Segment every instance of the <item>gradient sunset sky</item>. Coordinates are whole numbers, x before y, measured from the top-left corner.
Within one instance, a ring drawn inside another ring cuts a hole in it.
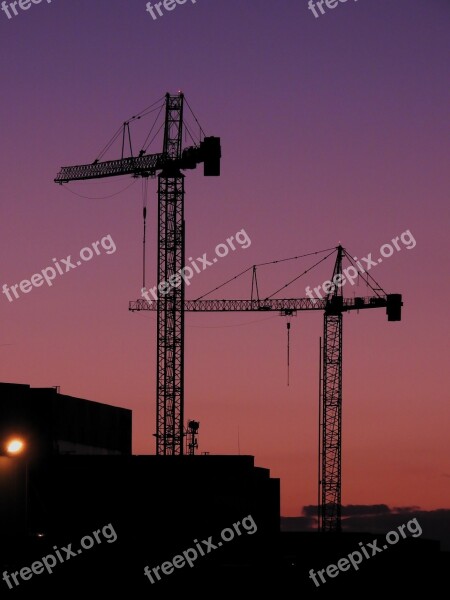
[[[404,244],[370,272],[388,293],[403,293],[403,322],[388,323],[383,308],[344,316],[343,503],[418,506],[428,510],[450,506],[448,322],[449,286],[448,68],[450,3],[446,0],[349,0],[315,19],[306,0],[191,0],[153,21],[142,0],[55,0],[34,5],[10,19],[0,11],[1,77],[1,284],[13,285],[110,234],[117,251],[96,258],[11,302],[1,293],[0,381],[60,387],[64,393],[133,409],[134,453],[153,453],[155,425],[156,315],[128,312],[128,301],[139,297],[142,280],[142,185],[129,178],[57,186],[52,182],[61,166],[91,162],[121,123],[167,93],[182,89],[206,133],[222,139],[222,177],[204,179],[201,168],[186,173],[186,256],[213,255],[215,246],[243,228],[251,239],[250,248],[235,250],[193,279],[186,296],[194,299],[251,265],[344,245],[353,256],[380,256],[379,247],[408,230],[416,243],[409,250]],[[317,499],[318,346],[322,330],[322,313],[301,313],[291,320],[291,385],[286,386],[286,319],[274,314],[186,315],[186,417],[200,420],[200,451],[231,454],[249,454],[281,480],[282,515],[294,516]],[[314,263],[314,257],[259,270],[260,296],[267,296]],[[147,284],[156,285],[157,184],[149,180]],[[332,258],[277,296],[304,297],[306,286],[316,287],[332,275]],[[249,298],[252,280],[249,274],[210,297]],[[141,121],[133,131],[137,147],[152,123]],[[344,288],[345,296],[371,294],[362,284]],[[114,146],[107,157],[120,158],[120,146]],[[162,150],[160,136],[153,151]]]

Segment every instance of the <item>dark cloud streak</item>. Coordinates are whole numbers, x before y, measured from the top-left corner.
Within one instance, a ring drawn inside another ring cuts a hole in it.
[[[393,507],[383,504],[375,505],[350,505],[342,507],[343,521],[343,530],[350,532],[370,532],[380,534],[384,534],[413,518],[417,518],[423,530],[423,538],[433,539],[441,541],[441,550],[450,551],[450,509],[444,508],[427,511],[415,506]],[[296,517],[281,517],[281,531],[317,531],[317,506],[309,505],[303,507],[302,516]]]

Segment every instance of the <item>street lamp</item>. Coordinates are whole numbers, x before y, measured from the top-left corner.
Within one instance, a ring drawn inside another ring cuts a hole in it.
[[[0,451],[0,455],[11,457],[16,457],[21,455],[25,451],[26,447],[24,440],[19,437],[15,436],[10,438],[3,447]],[[25,529],[28,534],[28,462],[25,457]]]

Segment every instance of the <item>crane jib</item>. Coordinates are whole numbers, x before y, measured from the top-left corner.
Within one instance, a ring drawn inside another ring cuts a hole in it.
[[[204,176],[220,176],[220,160],[221,154],[220,137],[206,137],[200,142],[200,146],[193,146],[184,149],[180,158],[172,159],[165,153],[136,156],[101,162],[95,161],[90,164],[62,167],[54,181],[60,184],[78,180],[94,179],[126,175],[131,175],[137,177],[147,177],[156,175],[156,172],[162,170],[169,165],[178,169],[195,169],[198,164],[204,163]]]
[[[150,175],[163,168],[169,159],[163,154],[154,154],[135,157],[130,157],[116,160],[101,162],[96,162],[85,165],[62,167],[55,180],[56,183],[66,183],[70,181],[109,177],[128,174],[139,176]]]
[[[331,299],[333,300],[304,298],[284,299],[250,300],[239,299],[185,300],[184,307],[185,312],[236,312],[259,311],[279,311],[283,313],[287,311],[322,310],[329,314],[337,314],[350,311],[385,307],[389,321],[401,321],[401,314],[402,298],[401,294],[390,294],[383,296],[345,298]],[[129,311],[156,311],[158,307],[158,301],[148,301],[144,299],[129,302]]]

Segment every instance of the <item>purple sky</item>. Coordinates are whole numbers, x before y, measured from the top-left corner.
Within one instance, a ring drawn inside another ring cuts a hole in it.
[[[183,90],[207,134],[222,136],[222,177],[205,179],[201,169],[186,175],[187,256],[200,256],[243,228],[251,239],[251,247],[234,251],[194,279],[186,294],[193,299],[250,265],[331,247],[341,242],[354,256],[379,255],[379,248],[409,229],[417,244],[409,250],[404,245],[371,272],[386,291],[404,294],[404,320],[389,324],[382,309],[344,317],[344,499],[347,504],[381,503],[430,509],[449,506],[449,493],[448,268],[448,53],[449,0],[349,0],[315,19],[305,0],[196,0],[152,20],[143,0],[44,1],[10,19],[0,11],[1,93],[1,284],[13,285],[109,234],[118,248],[110,255],[103,253],[82,267],[11,302],[1,294],[2,336],[0,380],[41,386],[60,385],[63,392],[134,409],[134,452],[154,452],[155,408],[155,315],[128,313],[128,301],[139,297],[141,282],[142,197],[140,183],[109,199],[85,200],[52,183],[60,166],[91,162],[121,123],[168,92]],[[281,478],[283,514],[294,515],[316,500],[318,339],[322,331],[322,315],[305,313],[292,320],[291,387],[286,386],[286,321],[274,315],[197,315],[186,318],[186,417],[200,419],[200,451],[236,453],[239,429],[241,453],[255,454],[257,463]],[[266,295],[312,264],[300,261],[261,271],[261,294]],[[156,181],[150,181],[147,282],[156,285]],[[69,189],[83,196],[104,197],[122,190],[133,180],[126,179],[72,184]],[[332,275],[332,260],[287,290],[286,297],[305,297],[305,285],[317,286]],[[218,292],[218,296],[249,298],[250,277]],[[145,137],[149,123],[135,129],[136,140]],[[346,295],[369,294],[356,286],[345,290]],[[120,157],[118,145],[108,156]]]

